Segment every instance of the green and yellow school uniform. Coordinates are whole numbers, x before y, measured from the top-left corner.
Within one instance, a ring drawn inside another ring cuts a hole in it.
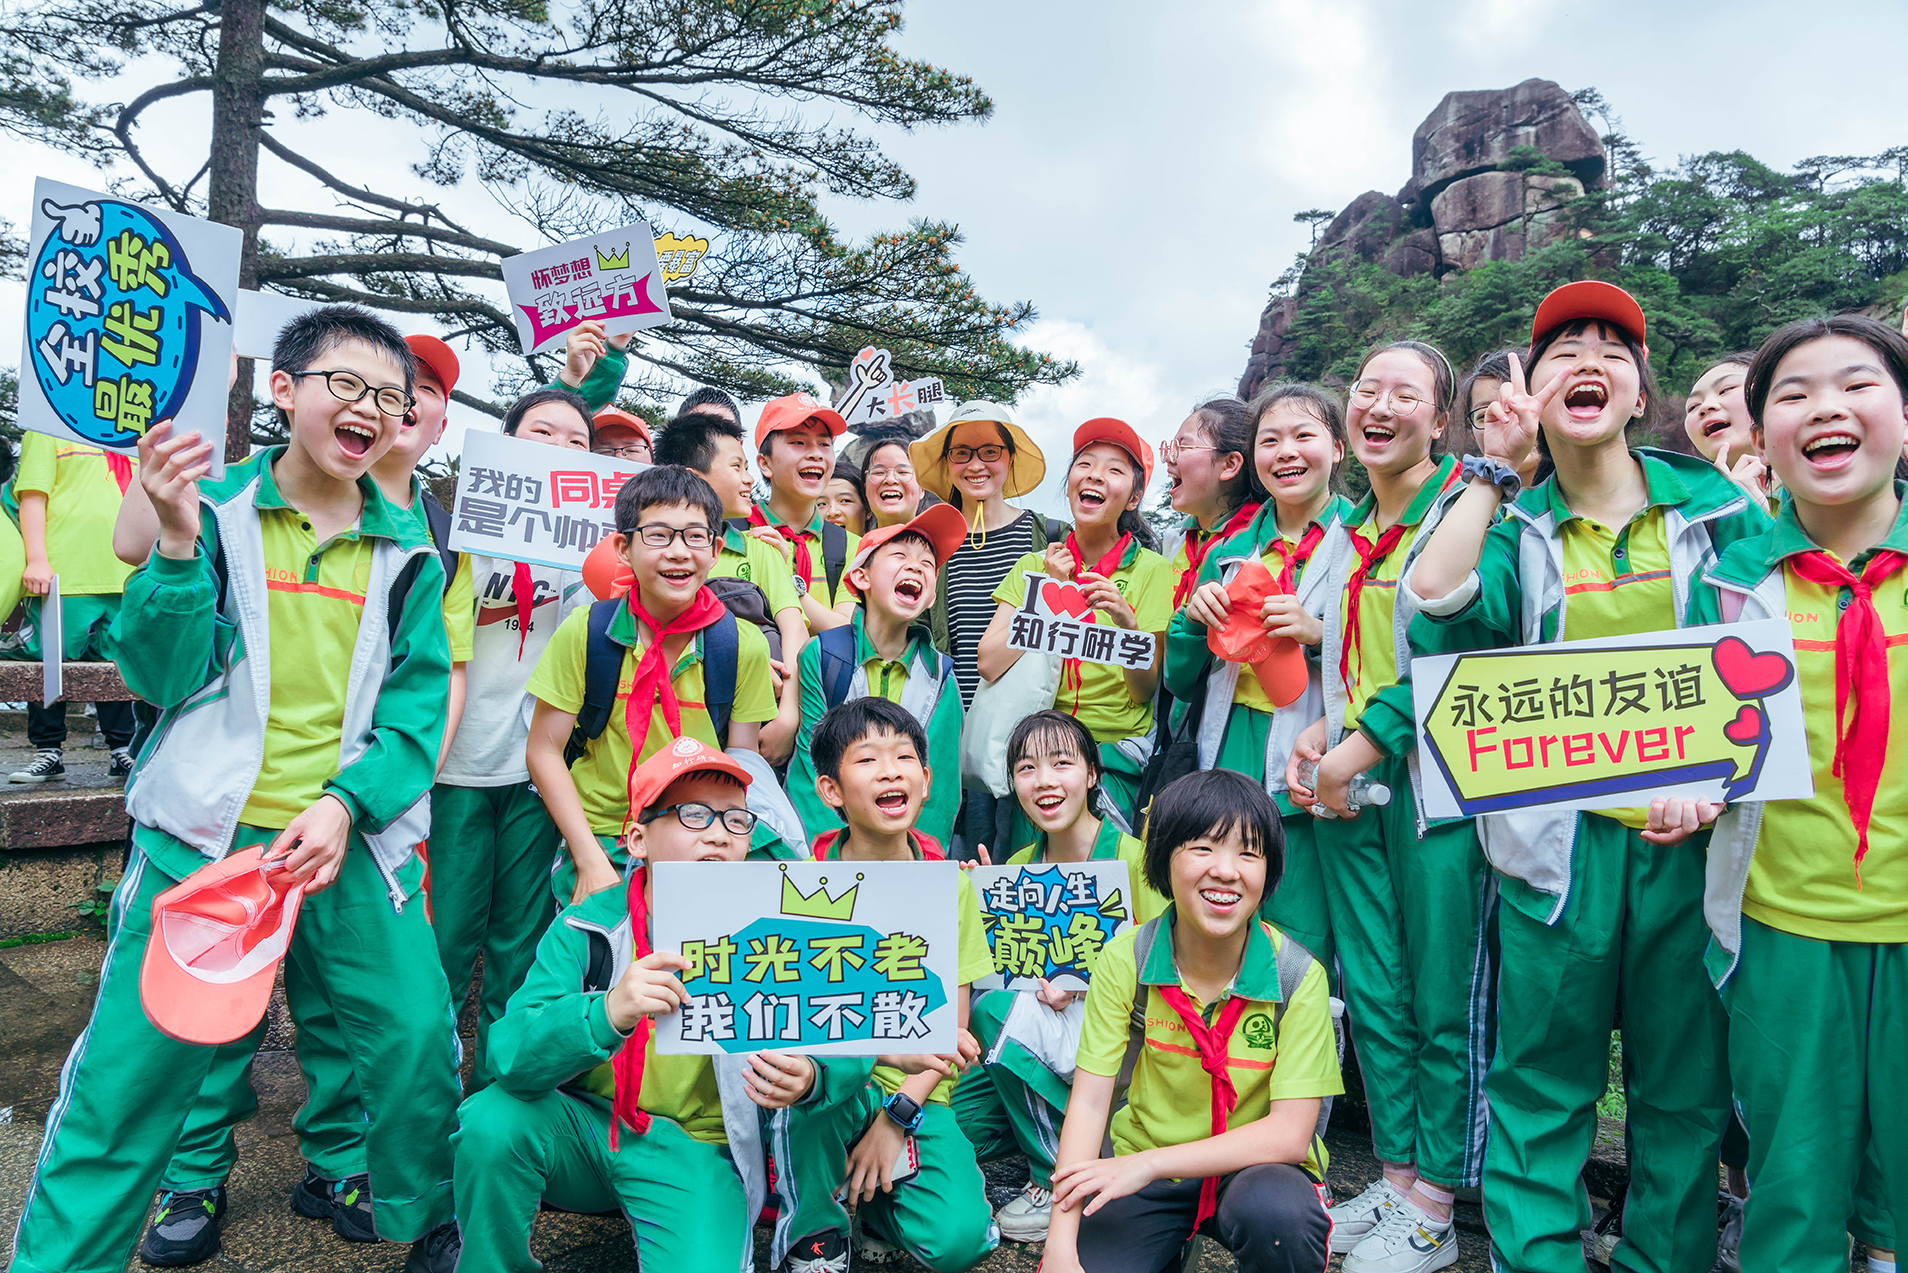
[[[846,568],[854,561],[861,536],[846,530],[846,554],[843,561],[842,575],[832,592],[829,586],[823,543],[823,520],[818,509],[801,533],[806,536],[810,557],[810,576],[806,584],[806,594],[829,609],[856,599],[845,583]],[[764,545],[781,558],[781,567],[789,576],[792,590],[799,588],[801,582],[794,569],[793,547],[785,558],[771,545]],[[790,529],[789,524],[784,522],[765,503],[757,506],[768,526],[780,529]]]
[[[773,545],[730,526],[723,531],[711,576],[731,577],[754,583],[763,591],[767,601],[768,614],[773,618],[789,608],[801,612],[800,596],[795,589],[789,557]],[[793,651],[784,651],[785,658],[793,655]]]
[[[1908,571],[1874,584],[1871,595],[1885,642],[1890,710],[1886,755],[1868,823],[1868,849],[1857,867],[1858,838],[1841,776],[1836,775],[1838,622],[1852,598],[1850,589],[1806,580],[1795,571],[1795,555],[1816,550],[1789,503],[1766,535],[1732,545],[1705,582],[1745,592],[1773,585],[1791,627],[1814,781],[1813,798],[1744,805],[1716,825],[1708,902],[1713,931],[1708,961],[1729,1016],[1729,1076],[1750,1141],[1748,1170],[1755,1182],[1741,1240],[1744,1266],[1818,1273],[1845,1263],[1844,1230],[1871,1246],[1899,1249],[1908,1207],[1908,1017],[1908,819],[1908,618]],[[1691,623],[1721,621],[1716,589],[1693,589]],[[1876,549],[1908,552],[1908,508]],[[1719,917],[1739,888],[1739,928],[1730,951]],[[1842,564],[1858,578],[1873,560],[1871,551]]]
[[[31,492],[47,496],[45,544],[49,566],[58,575],[62,606],[64,658],[71,660],[108,658],[98,643],[116,613],[131,568],[112,552],[112,530],[125,492],[113,471],[115,460],[126,468],[129,483],[137,480],[137,457],[111,457],[102,449],[29,431],[22,438],[17,473],[12,482],[10,503],[17,518],[17,497]],[[40,658],[40,598],[29,597],[23,640],[28,657]],[[17,589],[19,570],[10,574]],[[24,546],[22,542],[20,570],[24,569]]]

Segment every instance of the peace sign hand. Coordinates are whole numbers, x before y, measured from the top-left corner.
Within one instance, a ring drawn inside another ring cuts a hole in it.
[[[1510,380],[1500,385],[1498,401],[1488,405],[1485,413],[1483,449],[1486,455],[1515,469],[1521,467],[1536,443],[1541,413],[1561,391],[1575,365],[1562,369],[1546,386],[1534,393],[1530,391],[1520,359],[1514,352],[1510,357]]]

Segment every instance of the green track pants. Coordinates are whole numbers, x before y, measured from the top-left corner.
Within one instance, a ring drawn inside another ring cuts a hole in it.
[[[1740,1250],[1744,1273],[1837,1273],[1847,1265],[1844,1229],[1870,1245],[1899,1250],[1899,1221],[1908,1215],[1908,944],[1829,942],[1799,937],[1744,917],[1740,960],[1721,995],[1729,1016],[1729,1072],[1750,1139],[1748,1174],[1751,1185]]]
[[[218,1049],[173,1040],[153,1027],[140,1004],[139,981],[155,896],[176,883],[136,849],[114,896],[112,926],[93,1016],[68,1057],[21,1217],[11,1269],[16,1273],[118,1273],[131,1258],[145,1221],[146,1209],[215,1060],[237,1057],[238,1074],[264,1034],[263,1023],[245,1039]],[[449,1138],[456,1126],[455,1034],[447,995],[422,907],[412,905],[395,914],[369,852],[354,841],[337,884],[303,903],[289,958],[309,979],[295,993],[327,997],[352,1045],[352,1061],[367,1104],[367,1138],[378,1229],[388,1238],[409,1242],[452,1216]]]
[[[1261,905],[1261,915],[1317,956],[1337,990],[1336,956],[1322,866],[1315,831],[1316,818],[1292,805],[1284,794],[1276,796],[1282,814],[1285,837],[1284,871],[1278,887]],[[1266,766],[1266,746],[1272,715],[1236,704],[1231,709],[1214,766],[1259,777]]]
[[[1623,1239],[1611,1259],[1615,1273],[1707,1273],[1716,1258],[1716,1204],[1719,1149],[1729,1106],[1729,1078],[1725,1068],[1727,1021],[1702,965],[1707,933],[1701,910],[1708,833],[1676,846],[1654,846],[1620,822],[1580,813],[1569,896],[1554,926],[1544,923],[1555,899],[1508,880],[1499,914],[1502,956],[1496,1053],[1489,1079],[1491,1131],[1485,1166],[1484,1203],[1496,1269],[1511,1273],[1583,1273],[1580,1232],[1591,1224],[1591,1209],[1579,1179],[1596,1131],[1596,1103],[1607,1089],[1610,1030],[1621,1027],[1631,1177],[1623,1215]]]
[[[1034,1185],[1049,1187],[1070,1086],[1011,1041],[1003,1049],[998,1062],[965,1070],[950,1102],[958,1126],[972,1145],[977,1161],[984,1162],[1024,1152]],[[971,1000],[969,1027],[980,1042],[984,1055],[991,1054],[1017,992],[997,990],[983,992]]]

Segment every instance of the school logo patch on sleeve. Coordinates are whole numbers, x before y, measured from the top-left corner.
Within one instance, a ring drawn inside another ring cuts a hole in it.
[[[1267,1013],[1258,1012],[1244,1018],[1242,1024],[1242,1037],[1249,1047],[1262,1050],[1272,1050],[1275,1046],[1275,1036],[1272,1019]]]

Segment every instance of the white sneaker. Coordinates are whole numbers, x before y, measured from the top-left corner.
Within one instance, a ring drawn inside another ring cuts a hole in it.
[[[1329,1208],[1328,1214],[1332,1223],[1329,1246],[1332,1253],[1347,1254],[1378,1227],[1396,1205],[1404,1201],[1404,1196],[1382,1176],[1356,1196]]]
[[[1450,1220],[1438,1221],[1408,1201],[1401,1199],[1379,1225],[1359,1243],[1347,1257],[1343,1266],[1344,1273],[1426,1273],[1447,1267],[1458,1259],[1458,1248],[1454,1225]]]
[[[1000,1208],[995,1217],[1002,1236],[1018,1242],[1040,1242],[1045,1240],[1049,1226],[1052,1195],[1051,1191],[1030,1182],[1023,1191]]]

